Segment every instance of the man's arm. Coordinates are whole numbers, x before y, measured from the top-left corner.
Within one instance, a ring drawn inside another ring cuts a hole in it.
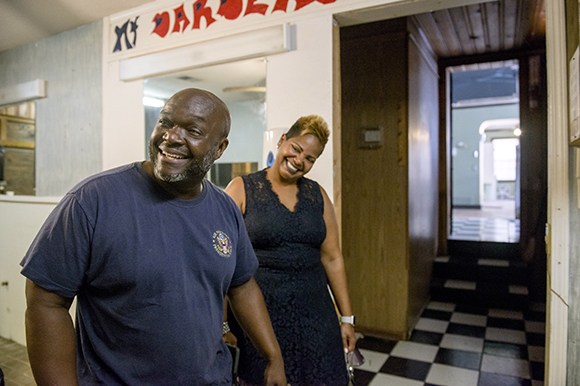
[[[73,299],[66,298],[46,290],[27,278],[26,285],[26,297],[27,301],[26,318],[26,332],[27,348],[31,367],[36,383],[40,386],[48,385],[71,386],[79,386],[76,371],[76,350],[74,326],[68,311]]]
[[[287,385],[281,352],[272,327],[268,312],[265,305],[261,291],[253,277],[248,282],[236,287],[231,287],[228,292],[230,306],[237,320],[256,348],[266,360],[268,364],[264,373],[265,385],[270,386],[285,386]]]

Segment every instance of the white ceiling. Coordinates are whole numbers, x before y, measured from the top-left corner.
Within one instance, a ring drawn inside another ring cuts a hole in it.
[[[97,20],[103,17],[130,9],[154,1],[152,0],[0,0],[0,52],[37,41]]]

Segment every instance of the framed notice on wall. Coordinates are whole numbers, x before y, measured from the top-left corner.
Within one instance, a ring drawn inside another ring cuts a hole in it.
[[[578,46],[569,64],[569,117],[570,139],[570,144],[580,146],[580,80],[579,49]]]

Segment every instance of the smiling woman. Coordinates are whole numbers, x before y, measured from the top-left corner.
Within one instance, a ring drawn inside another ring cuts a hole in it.
[[[332,204],[325,190],[316,182],[305,177],[320,156],[330,135],[327,123],[318,115],[300,117],[278,141],[278,153],[272,166],[258,172],[235,178],[226,189],[243,213],[248,233],[260,264],[255,278],[262,291],[271,320],[282,351],[288,383],[303,385],[346,385],[348,381],[344,353],[353,351],[355,347],[354,321],[348,293],[343,259],[338,240],[338,226]],[[242,386],[263,385],[263,371],[266,364],[254,348],[234,316],[227,318],[232,331],[224,333],[224,340],[230,343],[236,341],[240,349],[239,374]],[[336,308],[329,292],[328,283],[336,301]],[[341,318],[335,313],[338,308]]]
[[[33,101],[29,103],[1,108],[0,111],[0,194],[35,195],[35,105]]]

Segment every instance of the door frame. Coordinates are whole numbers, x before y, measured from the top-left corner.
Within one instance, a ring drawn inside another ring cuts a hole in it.
[[[567,368],[568,313],[569,238],[568,163],[568,101],[565,0],[545,1],[546,27],[546,47],[548,104],[548,169],[547,230],[546,239],[548,276],[547,295],[545,374],[546,386],[565,384]],[[334,192],[335,206],[340,225],[341,217],[340,209],[341,195],[341,171],[340,166],[342,155],[334,151]],[[421,0],[400,7],[401,12],[411,14],[430,11],[430,0]],[[340,116],[340,78],[335,72],[335,85],[333,95],[333,109],[335,117]],[[336,120],[333,126],[333,143],[336,151],[336,143],[340,144],[340,121]],[[340,56],[335,40],[334,51],[334,71],[340,68]],[[452,6],[460,6],[473,2],[457,0]],[[446,192],[440,190],[440,198],[445,197]],[[446,152],[439,157],[446,159]]]
[[[548,187],[546,237],[548,279],[547,286],[545,380],[546,386],[566,384],[567,363],[569,284],[569,210],[568,154],[569,150],[568,127],[568,103],[566,13],[564,0],[550,1],[545,1],[546,30],[547,89],[548,99]]]

